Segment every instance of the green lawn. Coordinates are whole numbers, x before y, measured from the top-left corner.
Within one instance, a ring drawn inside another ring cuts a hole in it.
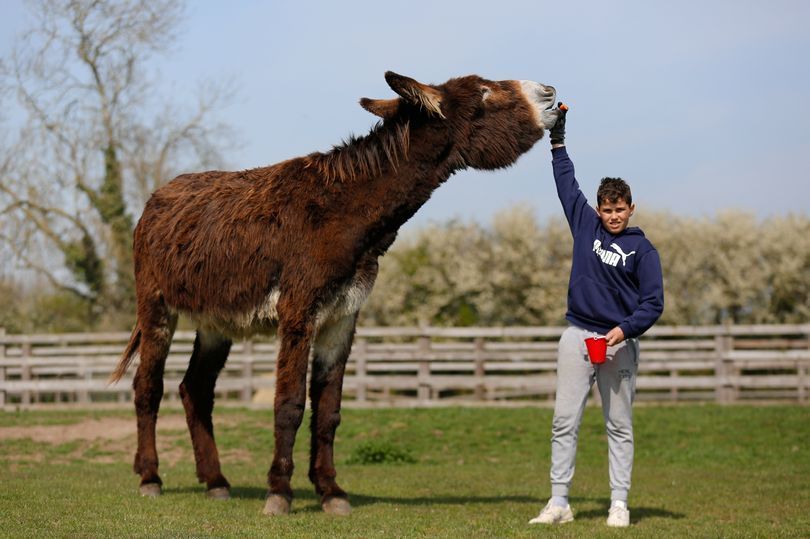
[[[306,478],[308,438],[303,427],[296,448],[295,498],[291,516],[273,519],[262,515],[266,476],[272,452],[271,412],[221,408],[214,413],[224,472],[234,487],[230,502],[208,501],[194,475],[191,448],[178,409],[164,410],[161,419],[172,428],[159,431],[164,495],[156,500],[137,497],[137,477],[130,471],[135,434],[92,440],[71,435],[91,419],[102,419],[106,429],[134,417],[130,411],[0,412],[0,535],[7,537],[506,537],[553,536],[558,537],[810,537],[810,408],[795,406],[696,406],[636,407],[636,458],[630,502],[632,527],[628,530],[611,530],[604,523],[609,502],[606,445],[600,409],[588,408],[580,434],[577,472],[571,492],[576,521],[554,528],[527,525],[547,500],[551,410],[540,408],[477,408],[345,410],[337,441],[338,480],[350,494],[355,512],[348,519],[324,515]],[[43,439],[41,433],[61,429],[63,439]],[[31,440],[19,431],[35,427]]]

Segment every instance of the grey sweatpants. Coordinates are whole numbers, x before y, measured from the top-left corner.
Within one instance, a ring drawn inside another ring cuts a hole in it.
[[[591,386],[596,380],[602,403],[603,413],[608,439],[611,499],[626,501],[631,482],[634,448],[632,420],[632,404],[635,394],[639,354],[638,339],[628,339],[608,349],[606,362],[600,365],[594,365],[589,361],[584,339],[593,336],[592,332],[571,325],[564,331],[559,343],[557,370],[557,388],[551,440],[551,462],[550,477],[553,496],[567,496],[574,473],[578,431]]]

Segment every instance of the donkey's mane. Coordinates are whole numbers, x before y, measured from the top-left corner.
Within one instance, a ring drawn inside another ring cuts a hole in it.
[[[397,123],[392,125],[379,121],[366,136],[359,137],[352,135],[327,153],[312,153],[305,158],[305,168],[313,167],[328,183],[336,182],[350,182],[359,178],[380,175],[386,164],[396,171],[401,160],[408,160],[410,133],[409,122]]]

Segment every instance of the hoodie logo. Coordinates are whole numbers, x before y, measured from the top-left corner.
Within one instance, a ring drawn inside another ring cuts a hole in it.
[[[617,244],[613,243],[609,246],[617,252],[613,252],[602,248],[601,240],[595,240],[592,249],[602,261],[604,263],[613,267],[617,266],[621,259],[623,267],[626,266],[626,259],[633,254],[637,251],[632,251],[629,253],[624,253],[620,247]]]
[[[618,252],[622,259],[622,263],[623,267],[626,266],[626,258],[636,253],[636,251],[632,251],[629,253],[624,253],[620,247],[620,246],[615,243],[613,243],[609,246],[613,249]]]

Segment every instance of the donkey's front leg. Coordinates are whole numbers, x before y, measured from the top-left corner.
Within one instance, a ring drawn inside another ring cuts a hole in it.
[[[341,419],[340,413],[343,381],[346,362],[349,355],[354,334],[357,314],[353,314],[339,319],[327,322],[320,330],[315,340],[314,349],[313,370],[310,391],[310,398],[312,407],[311,428],[311,447],[309,477],[321,499],[323,509],[328,513],[346,516],[352,512],[346,493],[335,483],[336,471],[334,466],[333,449],[335,433]]]
[[[289,514],[293,494],[290,482],[294,467],[293,460],[293,448],[297,431],[303,419],[306,396],[306,377],[312,332],[312,324],[286,324],[281,320],[279,328],[280,347],[276,367],[276,384],[274,406],[274,434],[275,442],[273,463],[268,474],[269,491],[263,513],[270,515]]]

